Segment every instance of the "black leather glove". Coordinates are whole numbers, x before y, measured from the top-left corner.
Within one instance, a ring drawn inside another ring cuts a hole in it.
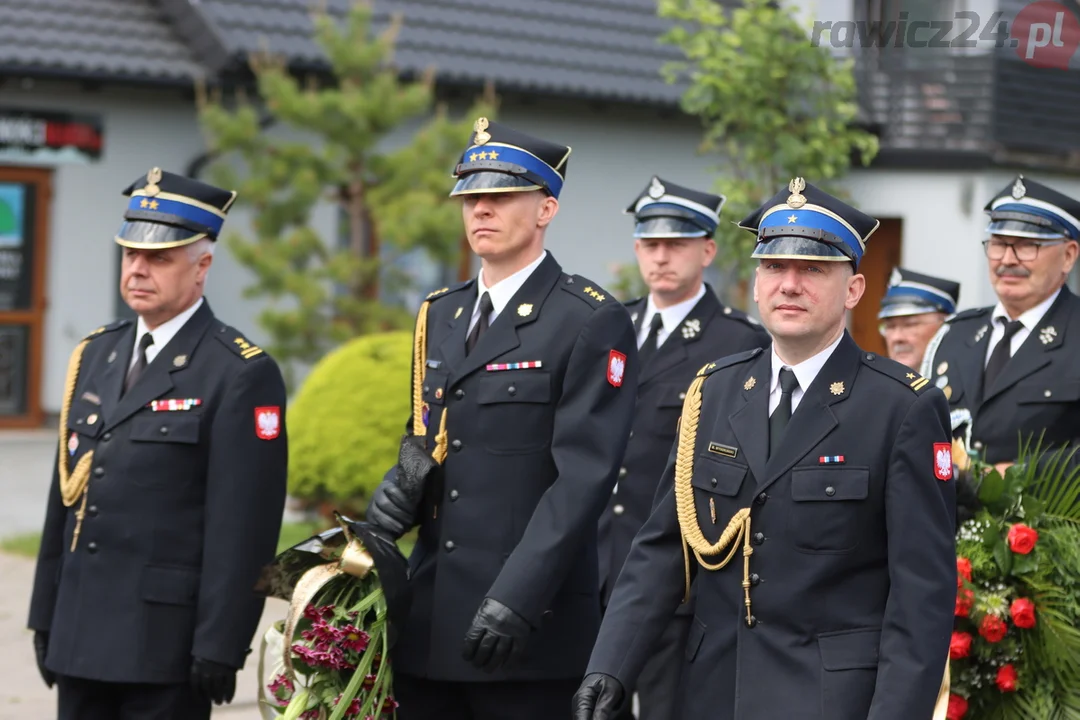
[[[44,631],[34,631],[33,642],[38,669],[41,676],[48,688],[52,688],[56,680],[56,675],[46,667],[45,662],[49,640],[49,633]]]
[[[592,673],[586,676],[572,700],[573,720],[613,720],[625,694],[623,686],[615,677],[600,673]]]
[[[402,491],[406,500],[413,505],[419,505],[423,497],[427,479],[432,470],[439,465],[425,448],[425,439],[414,435],[404,435],[401,441],[395,482]]]
[[[395,540],[405,534],[416,522],[419,506],[409,501],[407,497],[394,481],[387,479],[379,484],[373,494],[367,509],[366,516],[367,521],[379,527],[392,536]]]
[[[524,649],[526,640],[531,631],[531,626],[522,616],[493,598],[485,598],[477,612],[465,637],[463,653],[464,658],[478,668],[491,672],[504,665],[510,667],[519,659]]]
[[[210,700],[219,705],[231,702],[235,693],[236,675],[236,669],[216,662],[196,657],[193,661],[191,671],[191,683],[194,690],[207,696]]]

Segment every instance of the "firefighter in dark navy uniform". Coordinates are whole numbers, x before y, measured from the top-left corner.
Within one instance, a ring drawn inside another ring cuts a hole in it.
[[[990,278],[999,302],[994,306],[962,311],[951,319],[931,342],[921,371],[945,391],[952,408],[965,435],[970,434],[971,449],[1002,471],[1017,460],[1022,443],[1042,441],[1043,450],[1080,446],[1080,299],[1065,285],[1080,252],[1080,201],[1020,175],[986,206],[991,219],[984,244]]]
[[[880,322],[879,330],[886,343],[889,357],[915,370],[919,370],[929,342],[947,319],[955,314],[960,292],[960,283],[899,268],[894,268],[886,294],[882,299],[878,318]]]
[[[396,464],[373,494],[367,518],[398,536],[418,524],[418,541],[411,557],[412,611],[393,652],[395,692],[401,720],[548,720],[565,715],[595,639],[600,619],[596,523],[612,491],[629,435],[639,370],[633,326],[626,308],[593,281],[564,271],[544,246],[545,231],[555,216],[571,149],[481,118],[456,170],[452,195],[462,197],[464,228],[482,267],[476,279],[431,294],[418,313],[413,364],[413,413]]]
[[[703,277],[716,255],[715,233],[725,197],[683,187],[655,176],[625,212],[634,215],[635,252],[643,279],[650,293],[626,304],[636,328],[641,366],[632,437],[619,471],[619,482],[600,523],[600,574],[603,602],[607,603],[634,536],[648,517],[669,452],[675,440],[678,419],[685,392],[697,370],[708,361],[767,345],[770,340],[762,327],[743,312],[722,305]],[[672,717],[682,650],[692,614],[690,604],[681,605],[640,678],[637,689],[640,720],[663,720]]]
[[[607,720],[619,711],[676,606],[694,590],[694,616],[685,648],[677,717],[694,720],[927,720],[937,712],[943,718],[948,692],[946,667],[955,599],[954,498],[947,404],[941,390],[899,363],[859,349],[844,324],[866,288],[857,267],[877,221],[797,178],[739,224],[757,235],[754,297],[773,344],[705,364],[686,391],[677,444],[670,456],[652,514],[636,538],[613,593],[586,675],[572,705],[574,720]]]
[[[40,671],[47,684],[57,683],[60,720],[195,720],[209,718],[212,704],[230,703],[265,601],[253,591],[261,568],[274,557],[286,493],[285,387],[277,365],[264,351],[215,317],[202,294],[216,240],[236,194],[155,168],[123,192],[131,198],[116,240],[123,248],[120,292],[139,319],[118,321],[93,332],[78,345],[70,361],[60,418],[58,458],[51,485],[29,616]]]

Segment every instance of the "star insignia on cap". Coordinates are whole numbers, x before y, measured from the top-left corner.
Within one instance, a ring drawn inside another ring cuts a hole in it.
[[[789,223],[795,223],[798,219],[797,215],[793,214],[787,217],[788,224]]]
[[[143,198],[140,202],[140,207],[144,209],[145,209],[149,206],[149,202],[150,201],[145,198]]]
[[[743,386],[744,390],[748,391],[754,388],[756,384],[756,378],[751,375],[746,381]]]
[[[478,157],[478,153],[471,153],[469,156],[469,160],[470,162],[474,162],[476,161]]]
[[[149,204],[149,209],[152,210],[157,210],[159,206],[159,202],[155,200],[151,200]]]
[[[838,396],[844,393],[845,389],[845,384],[841,381],[839,382],[835,382],[830,385],[830,392],[834,395]]]
[[[488,156],[490,160],[495,160],[499,157],[498,153],[494,150],[490,150],[489,152],[488,150]]]
[[[1057,335],[1056,330],[1053,326],[1049,326],[1040,330],[1039,340],[1045,345],[1053,342]]]

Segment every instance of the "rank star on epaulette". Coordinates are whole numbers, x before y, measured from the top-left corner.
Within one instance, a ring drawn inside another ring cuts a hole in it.
[[[431,292],[427,295],[426,299],[430,299],[443,293],[448,291],[450,287],[445,287]]]
[[[261,348],[248,342],[242,337],[238,337],[233,341],[241,350],[241,354],[245,359],[249,359],[258,355],[264,351]]]

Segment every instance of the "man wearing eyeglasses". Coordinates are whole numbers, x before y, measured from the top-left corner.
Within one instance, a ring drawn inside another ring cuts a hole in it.
[[[971,412],[971,448],[1002,470],[1017,459],[1021,443],[1037,442],[1043,432],[1042,449],[1078,444],[1080,428],[1080,299],[1064,285],[1080,251],[1080,202],[1021,175],[988,204],[990,223],[984,245],[991,281],[998,299],[996,306],[964,311],[949,320],[931,342],[921,371],[945,391],[952,409]]]
[[[890,280],[889,287],[881,302],[879,331],[885,340],[889,357],[915,370],[919,369],[929,342],[948,317],[955,313],[960,289],[959,283],[895,267]]]

